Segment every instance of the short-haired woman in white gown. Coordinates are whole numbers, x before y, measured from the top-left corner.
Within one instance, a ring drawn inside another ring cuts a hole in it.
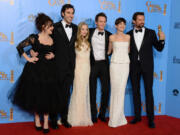
[[[124,104],[125,90],[128,78],[129,72],[129,64],[130,62],[128,52],[129,54],[129,50],[130,36],[124,33],[124,32],[126,25],[126,20],[123,18],[117,18],[115,22],[115,26],[117,30],[118,31],[114,34],[110,36],[108,52],[108,54],[112,53],[110,67],[110,76],[111,88],[110,107],[110,112],[109,121],[108,125],[111,127],[116,127],[128,124],[124,114]]]

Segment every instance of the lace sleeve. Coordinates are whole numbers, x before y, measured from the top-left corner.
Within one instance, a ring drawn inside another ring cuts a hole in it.
[[[35,36],[36,35],[32,34],[31,35],[18,44],[18,46],[16,47],[20,56],[24,53],[24,48],[30,45],[33,45],[35,40]]]

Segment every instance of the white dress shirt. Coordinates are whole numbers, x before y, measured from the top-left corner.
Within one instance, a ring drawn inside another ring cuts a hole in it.
[[[69,40],[69,42],[72,36],[72,26],[71,28],[67,27],[66,29],[66,25],[67,23],[63,20],[61,21],[67,36]]]
[[[136,34],[135,30],[135,28],[133,32],[135,41],[138,51],[140,50],[144,36],[145,30],[144,26],[142,29],[142,32],[137,32]]]
[[[138,32],[136,33],[134,28],[133,35],[134,33],[134,38],[136,45],[136,46],[139,52],[143,41],[145,30],[144,26],[142,29],[142,32]],[[139,54],[138,56],[138,60],[140,60]]]
[[[97,29],[95,29],[94,33],[91,40],[92,44],[93,51],[95,60],[97,61],[100,60],[105,60],[105,30],[103,35],[98,35],[99,30]]]

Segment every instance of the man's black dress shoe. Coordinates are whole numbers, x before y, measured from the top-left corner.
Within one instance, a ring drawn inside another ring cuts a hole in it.
[[[148,126],[149,124],[149,128],[155,128],[155,123],[153,121],[149,121]]]
[[[107,122],[106,118],[99,115],[98,118],[103,122]]]
[[[92,121],[93,123],[97,123],[97,118],[93,118]]]
[[[51,122],[51,124],[50,124],[52,129],[58,129],[59,127],[57,123],[57,121],[55,122]]]
[[[73,126],[69,123],[68,122],[66,119],[65,121],[61,121],[62,125],[67,128],[71,128]]]
[[[135,124],[141,121],[141,119],[134,118],[131,122],[130,120],[130,124]]]

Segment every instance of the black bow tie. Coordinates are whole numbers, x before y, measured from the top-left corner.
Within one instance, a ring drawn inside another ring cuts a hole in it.
[[[136,33],[141,32],[142,32],[142,29],[137,30],[136,28],[135,31]]]
[[[71,28],[72,27],[71,23],[70,25],[66,24],[65,28],[69,28],[67,27]]]
[[[98,35],[102,35],[103,37],[104,32],[98,32]]]

